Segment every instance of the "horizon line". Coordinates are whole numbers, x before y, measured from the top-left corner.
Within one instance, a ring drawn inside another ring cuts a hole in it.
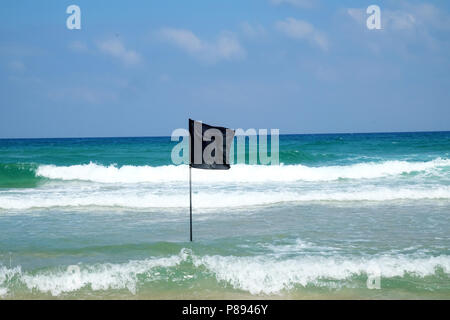
[[[46,140],[55,139],[101,139],[124,138],[170,138],[170,135],[156,135],[154,136],[102,136],[68,137],[22,137],[6,138],[0,137],[0,140],[39,140],[48,139]],[[417,133],[439,133],[450,132],[450,130],[438,130],[424,131],[420,130],[418,131],[382,131],[360,132],[346,132],[314,133],[280,133],[279,136],[298,135],[342,135],[365,134],[380,134]]]

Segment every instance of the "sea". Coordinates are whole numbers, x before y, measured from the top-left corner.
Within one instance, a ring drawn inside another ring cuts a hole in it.
[[[232,164],[230,170],[210,170],[192,169],[192,219],[193,242],[189,242],[189,166],[172,164],[171,153],[177,142],[168,137],[35,139],[0,139],[0,299],[450,299],[450,132],[417,132],[413,133],[326,134],[279,135],[279,165],[267,165],[243,163]]]

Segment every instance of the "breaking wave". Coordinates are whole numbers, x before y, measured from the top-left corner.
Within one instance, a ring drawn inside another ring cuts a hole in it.
[[[450,186],[443,186],[432,189],[396,188],[381,188],[364,191],[359,190],[337,191],[323,190],[325,191],[279,192],[268,191],[260,192],[200,192],[193,194],[193,200],[196,208],[232,208],[283,203],[326,201],[383,201],[429,199],[439,199],[446,200],[450,199]],[[0,209],[11,209],[22,210],[36,208],[67,207],[118,207],[139,209],[154,208],[184,208],[189,206],[187,191],[174,194],[161,194],[131,190],[119,190],[112,192],[77,192],[27,193],[3,194],[0,198]]]
[[[0,265],[0,292],[3,296],[13,292],[16,286],[24,286],[27,290],[48,293],[54,296],[77,291],[86,288],[96,291],[126,289],[135,295],[145,283],[170,280],[180,285],[190,285],[199,278],[213,278],[220,284],[255,294],[276,294],[284,290],[291,290],[297,287],[314,286],[322,286],[331,281],[351,281],[354,277],[371,275],[391,278],[408,276],[421,278],[434,275],[438,272],[442,272],[447,276],[450,272],[450,257],[445,255],[433,257],[393,256],[350,257],[336,256],[332,257],[310,256],[280,260],[270,256],[257,256],[247,257],[208,255],[202,256],[194,255],[190,249],[182,249],[179,254],[161,258],[152,258],[119,264],[108,263],[62,267],[32,272],[22,271],[21,267],[8,268]]]
[[[360,163],[344,166],[334,166],[312,167],[298,164],[294,165],[267,166],[257,165],[244,165],[240,164],[232,166],[227,172],[196,170],[195,175],[195,182],[272,182],[315,181],[331,181],[341,179],[370,179],[416,172],[428,171],[437,168],[450,166],[450,159],[437,159],[425,162],[392,161]],[[106,183],[139,183],[148,182],[161,183],[187,181],[188,177],[187,167],[183,165],[179,166],[172,165],[155,167],[149,166],[134,166],[126,165],[119,167],[113,165],[105,166],[93,163],[81,165],[62,166],[48,165],[40,165],[35,172],[37,176],[51,179],[70,180],[79,180]]]

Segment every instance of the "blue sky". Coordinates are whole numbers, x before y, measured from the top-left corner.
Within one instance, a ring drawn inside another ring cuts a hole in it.
[[[177,1],[59,1],[5,0],[0,3],[0,138],[31,137],[68,137],[169,135],[174,128],[187,127],[188,117],[235,128],[279,128],[281,133],[315,133],[450,130],[450,5],[448,1],[335,1],[313,0]],[[66,7],[76,3],[81,9],[81,30],[67,30],[66,25]],[[381,30],[368,30],[366,9],[371,3],[381,7]]]

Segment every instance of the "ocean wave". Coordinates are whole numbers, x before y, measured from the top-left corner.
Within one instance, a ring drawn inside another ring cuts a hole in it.
[[[298,285],[304,287],[308,285],[321,286],[321,281],[342,281],[358,275],[377,276],[386,278],[401,277],[408,275],[419,277],[434,275],[438,267],[448,274],[450,270],[450,257],[446,256],[419,258],[384,256],[371,258],[320,257],[314,256],[294,258],[283,260],[275,260],[265,256],[245,257],[204,256],[193,260],[197,267],[202,265],[212,272],[218,280],[231,284],[233,288],[247,291],[253,294],[270,294],[292,289]]]
[[[197,192],[193,194],[193,201],[196,208],[234,208],[285,203],[328,201],[344,202],[349,201],[372,201],[376,202],[383,201],[430,199],[439,199],[446,200],[450,199],[450,186],[444,186],[433,188],[424,189],[410,188],[377,188],[369,190],[361,190],[355,189],[343,191],[322,190],[295,192],[273,192],[268,191],[254,192]],[[165,208],[185,208],[189,206],[189,200],[187,192],[174,194],[162,194],[130,190],[120,190],[112,192],[58,192],[46,193],[42,192],[5,194],[0,195],[0,209],[6,209],[23,210],[35,208],[70,207],[116,207],[136,209]]]
[[[129,261],[128,263],[118,264],[107,263],[91,265],[74,265],[54,270],[50,270],[34,273],[23,272],[20,267],[10,268],[4,267],[0,267],[0,290],[8,292],[8,284],[20,282],[24,284],[30,290],[37,290],[41,292],[50,292],[54,297],[63,293],[76,291],[84,287],[88,286],[93,290],[126,289],[135,294],[138,281],[137,275],[147,275],[147,280],[150,282],[153,276],[157,277],[157,273],[150,273],[156,268],[169,268],[178,265],[181,261],[186,259],[183,251],[181,254],[163,258],[158,258],[135,261]]]
[[[0,188],[29,188],[36,187],[42,178],[36,175],[36,171],[38,166],[34,164],[18,163],[0,163]]]
[[[424,162],[394,161],[359,163],[343,166],[333,166],[311,167],[299,164],[295,165],[266,166],[258,165],[233,165],[229,171],[196,170],[194,174],[196,183],[230,182],[235,183],[251,182],[255,183],[264,182],[327,181],[342,179],[370,179],[416,172],[428,171],[436,168],[450,166],[450,159],[442,159],[438,158],[430,161]],[[93,163],[68,166],[40,165],[36,171],[37,176],[50,179],[69,180],[79,180],[106,183],[138,183],[151,182],[155,183],[182,182],[188,180],[188,171],[185,165],[177,166],[171,165],[154,167],[150,166],[134,166],[126,165],[119,167],[113,165],[105,166]]]
[[[191,249],[182,249],[179,254],[166,257],[132,261],[120,264],[106,263],[90,265],[78,265],[38,271],[34,272],[24,271],[19,267],[12,268],[0,267],[0,290],[4,295],[14,292],[14,287],[22,283],[28,290],[49,293],[54,296],[77,291],[84,288],[89,288],[94,291],[126,289],[135,295],[143,284],[156,281],[171,281],[181,285],[185,283],[190,285],[199,278],[213,277],[218,282],[238,290],[246,291],[252,294],[275,294],[285,290],[290,290],[297,286],[321,286],[330,281],[346,281],[358,276],[379,276],[383,278],[403,277],[408,276],[421,278],[435,275],[438,269],[446,274],[450,274],[450,257],[445,255],[432,257],[396,256],[347,257],[339,256],[330,257],[314,256],[300,257],[280,260],[270,256],[259,256],[245,257],[210,255],[200,256],[192,253]]]

